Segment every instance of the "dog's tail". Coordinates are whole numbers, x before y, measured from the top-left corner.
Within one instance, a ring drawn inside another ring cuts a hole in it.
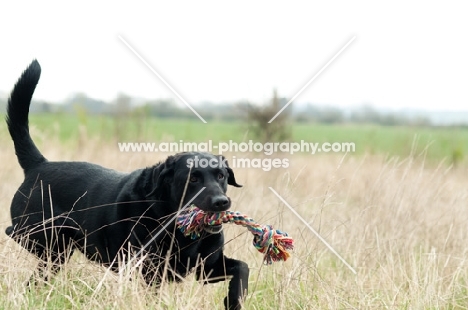
[[[37,60],[34,60],[23,73],[15,85],[8,101],[7,113],[6,120],[10,134],[14,142],[15,150],[19,163],[25,172],[46,161],[47,161],[37,148],[30,136],[28,121],[29,108],[34,91],[40,77],[41,72],[41,68]]]

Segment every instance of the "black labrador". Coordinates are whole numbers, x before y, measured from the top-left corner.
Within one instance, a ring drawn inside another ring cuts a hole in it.
[[[221,226],[206,227],[201,237],[194,240],[183,235],[175,226],[175,214],[189,203],[193,204],[206,211],[224,211],[230,208],[231,202],[226,193],[228,185],[240,187],[236,182],[234,174],[223,157],[218,157],[208,153],[179,153],[151,167],[137,170],[130,173],[123,173],[85,162],[49,162],[36,147],[29,134],[28,117],[30,103],[41,72],[40,64],[35,59],[20,77],[9,98],[6,119],[19,162],[24,171],[25,179],[14,196],[11,206],[12,225],[6,229],[6,233],[40,259],[39,269],[41,273],[46,269],[56,273],[76,248],[89,258],[117,271],[122,258],[140,254],[145,257],[142,273],[149,285],[165,280],[178,280],[192,271],[206,284],[230,279],[228,296],[224,299],[226,309],[240,309],[247,291],[249,270],[246,263],[223,256],[224,239]],[[193,165],[197,158],[212,163],[204,168]]]

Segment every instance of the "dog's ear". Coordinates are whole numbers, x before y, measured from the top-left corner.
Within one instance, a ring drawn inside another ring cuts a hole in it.
[[[229,167],[228,162],[223,155],[222,157],[221,155],[222,160],[225,164],[225,168],[227,169],[228,173],[228,185],[231,185],[237,187],[242,187],[242,185],[238,184],[235,179],[235,176],[233,170]]]
[[[228,175],[229,173],[228,180],[228,184],[236,187],[242,187],[242,185],[241,185],[236,182],[233,170],[229,167],[227,167]]]
[[[164,183],[169,183],[173,176],[174,170],[174,160],[173,156],[169,156],[165,162],[158,165],[153,168],[152,174],[152,178],[153,188],[150,193],[146,195],[147,198],[152,196],[157,199],[161,199],[164,193],[167,193],[164,189]]]

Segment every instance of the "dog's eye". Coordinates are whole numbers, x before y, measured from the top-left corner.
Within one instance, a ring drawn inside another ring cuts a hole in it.
[[[221,180],[223,180],[225,178],[224,174],[220,173],[218,175],[218,179]]]
[[[198,181],[198,178],[195,176],[191,176],[190,178],[190,182],[192,182],[193,183]]]

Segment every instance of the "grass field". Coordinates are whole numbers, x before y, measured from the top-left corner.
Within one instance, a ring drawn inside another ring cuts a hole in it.
[[[216,121],[211,121],[204,125],[200,120],[159,119],[147,117],[113,118],[106,116],[91,116],[84,114],[76,116],[65,114],[33,114],[30,118],[32,131],[36,133],[36,140],[38,145],[46,145],[53,139],[70,148],[81,148],[90,140],[97,140],[117,142],[133,142],[137,141],[146,142],[175,141],[204,142],[211,139],[214,143],[232,140],[238,142],[256,140],[248,125],[237,121],[228,122]],[[468,156],[468,127],[389,127],[373,125],[359,125],[355,124],[339,125],[307,124],[300,123],[290,125],[291,136],[290,141],[327,142],[353,142],[356,146],[355,155],[374,154],[404,158],[411,153],[418,154],[424,152],[427,161],[437,164],[443,160],[448,164],[456,164],[465,163]],[[10,140],[4,123],[0,122],[0,142],[6,142]]]
[[[262,265],[262,256],[251,246],[251,236],[244,228],[232,225],[226,227],[226,255],[247,261],[251,269],[250,292],[245,305],[247,309],[467,309],[468,301],[468,193],[466,167],[463,157],[467,152],[466,130],[363,127],[298,126],[293,129],[295,140],[304,139],[319,142],[323,139],[348,141],[354,139],[359,151],[355,154],[324,154],[317,156],[298,154],[288,157],[291,164],[288,169],[275,169],[268,172],[258,169],[236,168],[236,179],[245,186],[241,189],[231,188],[228,192],[233,201],[233,209],[247,213],[259,222],[271,224],[294,237],[296,247],[289,261],[268,266]],[[35,269],[36,260],[4,235],[0,233],[0,309],[156,309],[222,309],[222,301],[227,289],[225,283],[203,286],[190,277],[178,284],[166,284],[158,288],[146,288],[132,267],[117,275],[76,255],[52,281],[28,288],[26,284]],[[52,160],[85,160],[126,171],[152,164],[168,155],[157,153],[121,153],[116,150],[115,124],[107,119],[65,120],[54,117],[33,116],[33,134],[45,156]],[[198,141],[206,139],[244,139],[249,136],[242,124],[237,123],[200,125],[196,122],[185,124],[175,121],[147,122],[134,131],[138,136],[131,137],[129,128],[123,131],[130,136],[124,139],[161,140],[180,139]],[[8,209],[11,199],[22,179],[22,174],[2,123],[0,158],[3,164],[0,173],[3,184],[0,195],[0,230],[4,230],[10,222]],[[356,276],[310,232],[268,188],[273,188],[357,270]],[[461,153],[460,165],[451,166],[451,152]],[[419,138],[416,149],[412,148],[415,132]],[[430,141],[431,147],[422,152]],[[77,128],[86,125],[87,130]]]

